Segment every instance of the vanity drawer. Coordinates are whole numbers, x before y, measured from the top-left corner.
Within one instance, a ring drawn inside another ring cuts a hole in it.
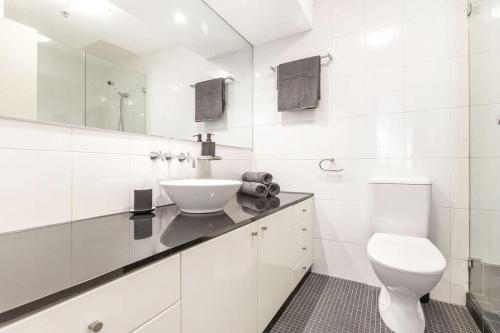
[[[99,333],[128,333],[139,327],[153,318],[163,311],[179,301],[180,297],[180,265],[179,254],[118,279],[81,295],[75,297],[0,329],[0,333],[91,333],[92,331],[88,328],[91,323],[100,322],[104,325]]]
[[[296,204],[291,207],[290,209],[293,214],[295,219],[298,221],[304,218],[305,217],[312,216],[313,214],[313,199],[311,198]]]
[[[293,278],[293,288],[295,288],[306,273],[308,269],[312,266],[313,254],[312,249],[307,249],[309,250],[306,250],[301,260],[295,267],[292,272]]]
[[[161,313],[159,315],[136,330],[131,333],[180,333],[181,329],[180,328],[180,303],[176,303],[175,305]]]

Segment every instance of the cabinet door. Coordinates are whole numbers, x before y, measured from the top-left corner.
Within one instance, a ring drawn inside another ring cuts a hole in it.
[[[187,250],[181,254],[181,281],[182,333],[255,333],[257,329],[257,263],[258,247],[257,224],[253,223]]]
[[[290,294],[292,290],[292,271],[295,265],[292,261],[292,254],[291,252],[293,243],[292,228],[294,223],[289,209],[285,209],[281,211],[259,220],[259,324],[259,332],[262,332],[266,327]]]
[[[150,321],[145,324],[136,330],[133,331],[133,333],[181,333],[180,322],[180,303],[178,303],[161,313]]]
[[[137,271],[83,294],[32,315],[0,329],[0,333],[89,333],[88,325],[96,321],[103,322],[103,327],[100,333],[129,333],[179,301],[180,293],[180,265],[179,254]]]

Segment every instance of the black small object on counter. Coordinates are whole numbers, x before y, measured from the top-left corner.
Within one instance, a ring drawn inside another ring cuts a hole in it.
[[[139,211],[150,210],[152,207],[152,189],[145,189],[143,190],[134,190],[134,211]]]

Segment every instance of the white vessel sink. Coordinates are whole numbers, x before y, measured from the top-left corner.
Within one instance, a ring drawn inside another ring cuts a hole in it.
[[[242,181],[210,179],[190,179],[188,180],[174,180],[164,181],[160,183],[166,190],[169,196],[179,207],[183,212],[190,213],[211,213],[223,210],[225,205],[232,199],[239,189],[242,183]]]

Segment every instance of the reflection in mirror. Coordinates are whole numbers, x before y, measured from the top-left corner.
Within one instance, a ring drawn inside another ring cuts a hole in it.
[[[162,136],[190,140],[197,133],[215,133],[215,141],[219,144],[252,148],[252,46],[201,0],[5,0],[5,18],[0,21],[4,34],[2,50],[6,49],[0,68],[6,68],[15,61],[16,66],[0,82],[0,96],[8,102],[0,116],[134,133]],[[212,102],[196,83],[229,77],[234,80],[225,80],[220,93],[222,97],[222,109],[216,117],[194,118]]]

